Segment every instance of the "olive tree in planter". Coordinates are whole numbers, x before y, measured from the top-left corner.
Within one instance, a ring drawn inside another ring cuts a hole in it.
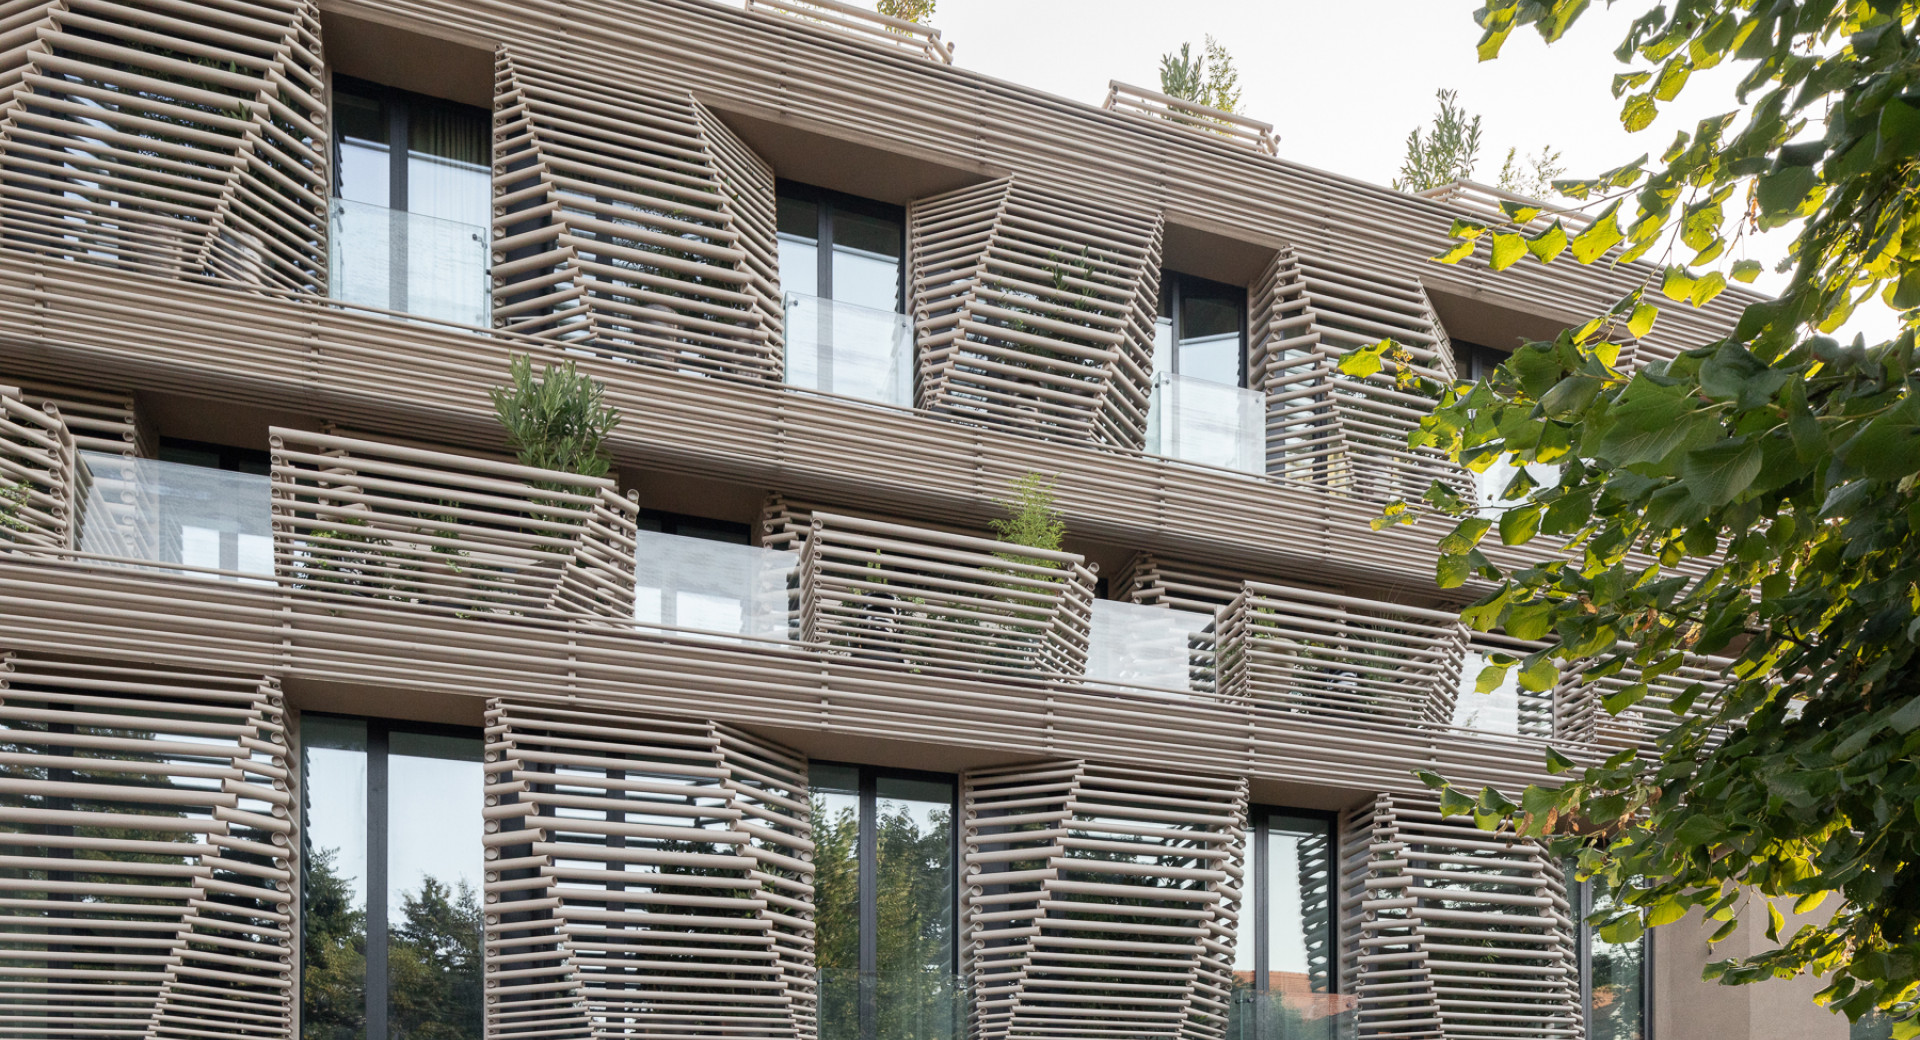
[[[522,354],[511,361],[510,383],[489,390],[496,414],[522,465],[593,477],[603,477],[612,467],[604,446],[605,439],[620,421],[620,412],[604,403],[604,385],[592,377],[578,372],[572,360],[560,365],[548,363],[542,375],[536,377],[531,357]],[[559,485],[547,484],[548,489],[559,490]]]

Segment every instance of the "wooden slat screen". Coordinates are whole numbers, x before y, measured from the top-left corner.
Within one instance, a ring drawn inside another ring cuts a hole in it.
[[[1660,737],[1679,720],[1671,705],[1698,684],[1691,710],[1708,710],[1732,682],[1730,658],[1687,654],[1679,667],[1649,680],[1643,678],[1641,669],[1629,662],[1610,675],[1594,677],[1588,671],[1599,662],[1590,659],[1562,663],[1561,677],[1553,692],[1554,734],[1561,739],[1591,744],[1609,753],[1632,747],[1651,753]],[[1630,696],[1631,689],[1644,683],[1646,688],[1638,699],[1614,715],[1603,704],[1608,698]]]
[[[276,685],[261,679],[17,659],[0,672],[0,971],[0,1010],[12,1035],[118,1038],[221,1037],[291,1040],[293,1033],[293,906],[297,881],[284,705]]]
[[[1232,112],[1217,109],[1148,89],[1112,80],[1102,107],[1108,110],[1162,120],[1195,131],[1217,135],[1227,140],[1252,147],[1268,155],[1276,155],[1278,140],[1272,125]]]
[[[687,95],[651,93],[580,77],[503,48],[497,60],[495,118],[495,235],[492,264],[495,324],[617,357],[666,368],[779,383],[783,367],[773,171],[706,109]]]
[[[874,10],[834,0],[745,0],[746,12],[789,17],[804,24],[832,29],[856,39],[920,54],[930,60],[945,64],[952,64],[953,46],[943,41],[939,29],[879,13]]]
[[[0,81],[0,237],[9,247],[38,254],[172,274],[210,274],[247,285],[318,292],[326,286],[327,140],[316,5],[310,0],[227,0],[189,5],[163,0],[65,0],[40,7],[35,21],[0,25],[0,52],[8,53],[19,78]]]
[[[805,759],[790,751],[720,725],[601,711],[570,710],[495,699],[487,710],[485,1018],[493,1040],[605,1036],[810,1039],[816,1035],[810,818]]]
[[[1383,795],[1343,820],[1341,992],[1357,997],[1358,1036],[1364,1040],[1450,1040],[1457,1037],[1577,1038],[1582,1034],[1574,918],[1562,869],[1536,843],[1507,834],[1482,831],[1467,817],[1442,818],[1434,801]]]
[[[1218,652],[1221,696],[1266,712],[1298,713],[1335,718],[1394,718],[1409,722],[1447,722],[1451,714],[1467,645],[1467,631],[1457,614],[1278,585],[1249,582],[1220,619]]]
[[[1159,276],[1162,223],[1157,215],[1105,211],[1014,177],[918,200],[908,209],[910,292],[919,358],[918,406],[990,425],[1046,430],[1136,449],[1144,442]]]
[[[0,543],[61,549],[74,547],[78,537],[80,495],[78,465],[74,439],[56,408],[43,402],[37,407],[27,405],[17,387],[0,387]]]
[[[439,607],[460,613],[571,614],[627,618],[633,611],[636,504],[620,496],[613,481],[339,436],[275,428],[271,428],[275,573],[298,587]]]
[[[1080,675],[1085,669],[1094,576],[1080,556],[832,514],[816,513],[800,561],[801,639],[859,658],[911,666],[964,668],[991,674],[1046,673]]]
[[[963,777],[964,876],[962,960],[975,991],[970,1035],[980,1040],[1124,1037],[1205,1038],[1224,1037],[1243,870],[1247,797],[1245,781],[1064,761],[978,770]]]
[[[1452,348],[1419,281],[1289,249],[1282,251],[1254,288],[1249,359],[1250,384],[1262,388],[1268,400],[1267,469],[1271,474],[1320,483],[1372,500],[1418,499],[1437,478],[1465,493],[1472,487],[1468,475],[1435,453],[1407,449],[1406,436],[1434,406],[1429,398],[1396,388],[1392,361],[1370,377],[1357,378],[1338,372],[1339,361],[1349,351],[1391,338],[1410,353],[1413,370],[1426,378],[1449,383],[1454,377]]]
[[[23,402],[35,408],[53,404],[72,435],[77,450],[138,457],[153,457],[156,447],[151,427],[144,422],[131,392],[72,387],[22,381],[18,384]]]

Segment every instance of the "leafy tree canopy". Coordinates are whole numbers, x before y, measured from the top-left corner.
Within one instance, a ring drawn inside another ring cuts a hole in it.
[[[1592,662],[1588,674],[1617,677],[1606,712],[1642,711],[1666,694],[1679,718],[1650,751],[1623,751],[1601,762],[1548,755],[1566,784],[1515,793],[1460,791],[1436,776],[1447,809],[1492,825],[1507,817],[1577,860],[1618,901],[1596,921],[1606,939],[1625,940],[1698,907],[1729,936],[1745,901],[1765,900],[1768,943],[1748,957],[1714,963],[1708,975],[1733,984],[1810,971],[1829,979],[1819,1000],[1855,1018],[1883,1008],[1900,1038],[1920,1035],[1920,567],[1920,404],[1913,356],[1920,301],[1920,9],[1912,0],[1685,0],[1645,11],[1615,53],[1629,67],[1612,82],[1628,130],[1643,130],[1696,72],[1730,61],[1746,70],[1727,112],[1679,132],[1658,152],[1566,188],[1592,212],[1592,223],[1572,230],[1533,206],[1510,205],[1504,226],[1458,224],[1448,263],[1481,253],[1497,269],[1517,263],[1651,261],[1639,286],[1555,341],[1523,344],[1489,380],[1440,390],[1439,409],[1413,437],[1482,470],[1495,460],[1558,465],[1557,482],[1518,476],[1492,518],[1435,487],[1425,505],[1458,521],[1441,544],[1440,584],[1481,580],[1489,591],[1465,612],[1475,626],[1557,644],[1516,661],[1498,658],[1480,684],[1489,689],[1509,667],[1534,691],[1553,681],[1552,657]],[[1736,257],[1744,235],[1798,223],[1786,291],[1751,305],[1727,337],[1669,359],[1624,357],[1616,342],[1648,337],[1663,308],[1702,305],[1760,268]],[[1492,0],[1478,12],[1485,61],[1523,26],[1554,43],[1578,21],[1586,0]],[[1876,298],[1902,312],[1892,338],[1831,338],[1859,304]],[[1724,683],[1690,683],[1677,669],[1710,655]],[[1407,522],[1423,511],[1396,507],[1380,523]],[[1822,911],[1789,929],[1783,910]],[[1479,548],[1492,535],[1511,549],[1500,555]]]
[[[1424,137],[1418,127],[1409,133],[1400,171],[1393,184],[1396,191],[1419,192],[1470,178],[1478,164],[1482,135],[1482,119],[1457,103],[1457,91],[1442,89],[1435,93],[1440,106]],[[1554,182],[1564,171],[1559,150],[1544,145],[1537,155],[1522,154],[1517,147],[1509,147],[1495,183],[1500,189],[1537,199],[1545,199],[1557,193]]]
[[[1179,52],[1162,54],[1160,69],[1161,93],[1226,112],[1238,113],[1241,96],[1238,75],[1229,52],[1208,34],[1201,55],[1192,55],[1190,43],[1182,43]]]
[[[936,11],[937,0],[879,0],[875,8],[880,14],[921,25],[929,25]]]
[[[578,372],[571,360],[562,365],[547,364],[544,374],[536,377],[530,356],[520,355],[511,360],[510,384],[489,389],[497,417],[523,465],[593,477],[606,475],[611,464],[603,442],[620,421],[619,411],[604,404],[604,386],[590,376]]]

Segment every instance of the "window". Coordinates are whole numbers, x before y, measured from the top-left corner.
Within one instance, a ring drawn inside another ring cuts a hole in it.
[[[1155,345],[1154,370],[1242,388],[1246,385],[1245,351],[1246,297],[1245,289],[1167,270],[1162,275]]]
[[[1239,1036],[1319,1036],[1312,1024],[1327,1019],[1342,1007],[1334,995],[1333,959],[1335,918],[1332,902],[1333,818],[1298,810],[1256,807],[1251,811],[1252,837],[1248,884],[1251,890],[1251,913],[1243,916],[1235,952],[1236,1014],[1252,1022]]]
[[[301,944],[303,1040],[479,1040],[482,1034],[482,740],[471,731],[307,714],[301,724],[305,866]]]
[[[476,325],[487,323],[490,295],[487,280],[491,194],[491,119],[484,110],[336,75],[333,92],[336,163],[331,276],[332,296],[348,302]]]
[[[785,291],[887,312],[902,311],[902,259],[904,252],[904,213],[899,207],[784,181],[778,187],[778,238],[780,277]]]
[[[1456,375],[1461,379],[1474,382],[1484,379],[1510,356],[1509,352],[1462,340],[1453,340]]]
[[[813,762],[809,768],[813,802],[820,1040],[957,1040],[965,1025],[964,1003],[956,985],[957,915],[955,820],[957,787],[952,777]]]
[[[1609,908],[1608,898],[1595,890],[1590,880],[1577,884],[1581,915],[1580,972],[1585,1032],[1588,1040],[1646,1040],[1651,1016],[1651,968],[1650,943],[1646,934],[1629,943],[1611,943],[1603,940],[1585,918]]]

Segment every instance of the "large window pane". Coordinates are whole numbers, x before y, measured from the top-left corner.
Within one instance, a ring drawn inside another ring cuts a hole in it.
[[[780,279],[783,292],[820,296],[818,240],[820,215],[818,202],[808,199],[781,197],[778,201],[778,254]]]
[[[1333,994],[1332,821],[1277,809],[1256,808],[1252,813],[1254,833],[1247,881],[1252,890],[1251,913],[1244,915],[1235,954],[1236,997],[1229,1036],[1244,1040],[1333,1040],[1346,1004]]]
[[[367,728],[363,721],[308,716],[301,726],[305,804],[305,882],[302,921],[302,1040],[354,1040],[364,1035],[366,990],[367,790]]]
[[[875,926],[877,1009],[880,1037],[908,1040],[947,1040],[954,1035],[953,973],[955,904],[952,811],[955,791],[953,783],[881,776],[876,779],[876,863]]]
[[[1590,1018],[1590,1040],[1645,1040],[1645,936],[1628,943],[1610,943],[1599,937],[1598,930],[1586,925],[1583,929],[1587,941],[1588,971],[1586,993]],[[1593,890],[1590,911],[1599,913],[1611,908],[1611,899]]]
[[[819,974],[819,1035],[822,1040],[859,1040],[860,937],[860,892],[859,888],[860,810],[859,771],[852,767],[817,764],[810,766],[815,876],[816,963]]]
[[[890,312],[898,308],[902,227],[900,221],[838,209],[833,215],[833,298],[839,301]]]
[[[396,731],[390,735],[388,774],[390,796],[387,814],[388,980],[388,1018],[391,1038],[432,1037],[436,1040],[477,1040],[481,1035],[481,976],[482,796],[481,747],[475,738]]]

